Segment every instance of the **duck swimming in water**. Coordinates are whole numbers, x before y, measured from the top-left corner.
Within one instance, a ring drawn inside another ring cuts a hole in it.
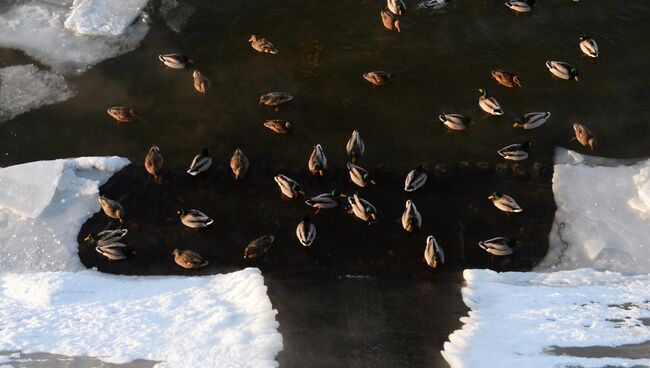
[[[162,155],[158,146],[153,145],[150,149],[145,157],[144,163],[146,171],[153,176],[156,182],[160,182],[161,178],[164,159]]]
[[[380,14],[382,21],[383,25],[386,29],[390,31],[394,30],[398,32],[401,32],[400,27],[400,22],[394,14],[390,12],[385,10],[381,10]]]
[[[405,209],[402,215],[401,220],[403,228],[408,232],[413,232],[418,230],[421,228],[422,220],[421,215],[417,209],[415,205],[411,200],[407,200],[405,205]]]
[[[259,103],[268,106],[274,107],[277,112],[279,110],[279,106],[292,100],[294,97],[290,94],[286,92],[268,92],[260,97]]]
[[[534,0],[517,0],[515,1],[506,1],[505,4],[508,8],[517,13],[526,13],[531,11],[532,9],[532,5],[534,4]]]
[[[551,114],[550,112],[533,112],[517,118],[513,126],[514,127],[522,128],[526,130],[533,129],[538,127],[542,125],[550,118]]]
[[[256,259],[266,255],[266,254],[273,243],[275,238],[273,235],[264,235],[250,242],[246,247],[244,251],[244,259],[249,260]]]
[[[573,127],[575,134],[575,138],[572,139],[577,139],[580,144],[592,151],[594,150],[597,142],[597,139],[594,133],[585,126],[578,123],[574,123]]]
[[[506,87],[513,88],[522,87],[522,82],[521,78],[518,74],[497,69],[491,71],[492,77],[500,84]]]
[[[440,121],[451,130],[465,130],[471,121],[472,120],[470,117],[459,114],[450,114],[442,113],[439,117]]]
[[[491,200],[495,207],[496,207],[502,211],[509,213],[518,213],[523,211],[522,209],[513,198],[508,195],[498,192],[494,192],[487,198]]]
[[[176,69],[183,69],[188,67],[188,66],[193,64],[193,60],[188,57],[188,56],[180,54],[168,54],[164,55],[159,55],[159,60],[165,64],[168,67]]]
[[[133,122],[139,119],[139,117],[135,109],[129,107],[123,106],[115,106],[107,108],[107,113],[112,117],[119,123],[126,123]]]
[[[176,213],[180,216],[180,220],[183,225],[192,229],[197,229],[209,226],[215,221],[202,212],[198,210],[194,209],[184,210],[186,209],[181,209]]]
[[[436,268],[440,265],[444,264],[445,259],[443,250],[438,244],[435,238],[431,235],[428,235],[426,242],[426,246],[424,252],[424,259],[427,264],[432,268]]]
[[[396,15],[401,16],[405,14],[406,9],[406,5],[403,0],[387,0],[387,7],[389,11]]]
[[[582,52],[586,55],[593,58],[598,58],[599,54],[599,48],[595,40],[594,40],[586,34],[584,34],[579,37],[579,42],[580,40],[579,46]]]
[[[250,43],[252,48],[261,53],[266,53],[274,55],[278,53],[278,51],[271,42],[263,38],[259,38],[255,35],[251,35],[249,39],[249,43]]]
[[[282,119],[273,119],[265,121],[264,126],[278,134],[289,134],[293,132],[293,125],[289,121]]]
[[[352,197],[348,197],[348,201],[350,208],[351,213],[357,218],[363,221],[368,223],[369,225],[377,221],[378,217],[377,209],[369,202],[361,198],[355,193]]]
[[[311,154],[308,163],[308,167],[310,172],[314,175],[318,175],[323,176],[324,172],[328,168],[327,163],[327,159],[325,155],[321,145],[317,144]]]
[[[120,223],[124,223],[124,219],[125,213],[123,206],[117,201],[107,198],[103,196],[99,196],[99,203],[105,215],[110,218],[116,219],[120,221]]]
[[[204,94],[210,89],[211,85],[209,80],[201,73],[197,70],[193,70],[193,78],[194,88],[199,92]]]
[[[306,247],[311,246],[316,236],[316,228],[314,224],[310,220],[309,216],[305,215],[300,223],[296,226],[296,236],[301,244]]]
[[[309,206],[315,208],[317,213],[322,209],[329,209],[336,208],[339,204],[341,198],[346,196],[338,192],[335,188],[331,193],[324,193],[306,200],[305,203]]]
[[[360,187],[365,187],[376,184],[374,180],[371,177],[367,170],[361,167],[350,162],[348,162],[347,167],[351,181]]]
[[[174,249],[172,253],[175,263],[180,266],[186,269],[196,269],[201,268],[206,266],[210,263],[196,252],[189,250],[184,250]]]
[[[284,175],[276,175],[274,179],[281,191],[282,195],[290,199],[294,199],[301,195],[305,195],[305,193],[302,189],[300,185],[294,180]]]
[[[383,71],[372,71],[363,74],[362,77],[375,86],[379,86],[386,85],[394,79],[394,75],[390,73]]]
[[[83,240],[100,246],[110,245],[117,242],[123,238],[127,234],[128,230],[126,229],[119,228],[117,229],[100,231],[97,235],[98,238],[96,239],[91,235],[86,236]]]
[[[349,157],[351,162],[354,163],[358,161],[363,155],[365,151],[365,145],[358,131],[354,130],[351,136],[346,145],[346,151]]]
[[[527,157],[528,159],[531,143],[527,141],[521,144],[512,144],[502,148],[496,152],[501,156],[506,160],[519,161],[525,160]]]
[[[547,61],[546,66],[551,73],[556,77],[565,80],[572,80],[579,81],[579,74],[578,70],[571,65],[567,63],[558,61]]]
[[[209,153],[208,148],[203,148],[202,152],[196,155],[192,161],[188,170],[187,169],[187,173],[193,176],[195,176],[202,172],[204,172],[208,170],[212,163],[212,159]]]
[[[517,241],[513,240],[503,237],[497,237],[479,242],[479,246],[487,252],[494,255],[500,256],[504,256],[512,254],[514,250],[514,246],[516,245]]]
[[[240,148],[237,148],[234,152],[231,158],[230,162],[230,166],[233,173],[235,177],[235,180],[239,180],[243,178],[246,174],[248,170],[249,166],[249,161]]]
[[[112,261],[115,260],[122,260],[134,256],[136,253],[132,248],[122,243],[117,242],[113,242],[113,243],[106,245],[101,246],[99,245],[95,247],[95,250],[102,255]]]
[[[498,115],[503,115],[503,111],[500,105],[497,100],[493,97],[488,96],[487,89],[478,89],[481,94],[479,98],[479,105],[482,110],[491,115],[500,116]]]
[[[404,190],[407,192],[413,192],[418,189],[422,187],[426,183],[427,179],[427,175],[422,164],[418,164],[416,168],[410,171],[406,176]]]

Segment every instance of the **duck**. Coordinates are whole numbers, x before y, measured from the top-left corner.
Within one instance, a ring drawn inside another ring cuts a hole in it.
[[[300,185],[294,180],[284,175],[281,174],[274,177],[274,179],[278,185],[281,191],[282,195],[290,199],[296,198],[300,195],[305,195],[305,193]]]
[[[425,1],[421,1],[417,6],[417,9],[422,10],[437,10],[445,8],[448,5],[447,0],[423,0]]]
[[[599,54],[599,48],[595,40],[594,40],[586,34],[582,34],[579,38],[579,46],[582,52],[586,55],[593,58],[598,58]]]
[[[491,71],[492,77],[500,84],[506,87],[513,88],[522,87],[522,82],[521,78],[518,74],[497,69]]]
[[[494,192],[487,198],[491,200],[495,207],[496,207],[502,211],[509,213],[518,213],[523,211],[522,209],[513,198],[508,195],[498,192]]]
[[[379,86],[386,85],[394,79],[394,75],[391,73],[383,71],[372,71],[362,74],[363,78],[375,86]]]
[[[139,119],[139,117],[135,109],[130,107],[122,106],[115,106],[107,108],[107,113],[112,117],[119,123],[126,123],[133,122]]]
[[[201,73],[197,70],[193,70],[193,77],[194,87],[197,91],[201,93],[206,94],[207,90],[209,90],[211,86],[210,81]]]
[[[188,57],[188,56],[180,54],[168,54],[164,55],[159,55],[159,60],[165,64],[168,67],[176,69],[183,69],[188,67],[188,66],[193,64],[193,60]]]
[[[316,236],[316,228],[314,224],[310,220],[309,216],[305,215],[300,223],[296,226],[296,236],[301,244],[306,247],[311,246]]]
[[[278,51],[271,42],[263,38],[259,38],[255,35],[251,35],[248,42],[250,43],[252,48],[261,53],[266,53],[274,55],[279,53]]]
[[[339,204],[340,198],[345,197],[345,195],[340,193],[338,190],[334,189],[329,193],[325,193],[312,197],[305,201],[305,204],[316,209],[316,214],[322,209],[329,209],[336,208]]]
[[[244,259],[249,260],[256,259],[265,256],[275,239],[274,235],[270,235],[266,234],[250,242],[246,247],[244,251]]]
[[[481,241],[477,244],[484,250],[491,254],[499,256],[505,256],[509,255],[513,253],[514,249],[513,249],[517,242],[504,237],[496,237],[487,240]]]
[[[117,201],[109,199],[104,196],[99,196],[99,203],[101,208],[106,216],[110,218],[116,219],[120,221],[120,223],[124,223],[125,210],[121,204]]]
[[[369,202],[359,197],[358,194],[354,194],[352,197],[348,197],[348,202],[350,207],[350,211],[354,216],[363,221],[368,223],[369,225],[377,221],[378,217],[377,209]]]
[[[517,118],[513,126],[517,128],[522,128],[526,130],[534,129],[542,125],[550,118],[551,114],[550,112],[531,112],[533,113],[528,113],[523,116]]]
[[[134,256],[136,253],[132,248],[122,243],[116,242],[106,245],[99,245],[95,247],[95,251],[112,261],[117,260],[122,260]]]
[[[394,30],[398,32],[401,32],[400,27],[400,23],[396,16],[390,12],[385,10],[381,10],[380,14],[382,21],[383,25],[386,29],[390,31]]]
[[[421,228],[422,220],[421,215],[417,209],[415,205],[411,200],[407,200],[405,205],[405,209],[402,215],[401,220],[403,228],[408,232],[413,232],[418,230]]]
[[[517,161],[521,161],[526,159],[529,155],[530,147],[532,144],[527,141],[520,144],[512,144],[502,148],[496,152],[500,155],[500,156],[507,160]]]
[[[235,180],[243,179],[247,172],[249,167],[249,161],[248,159],[240,148],[237,148],[234,152],[231,158],[230,163],[230,167],[235,177]]]
[[[181,209],[176,212],[180,216],[180,220],[182,224],[189,228],[193,229],[197,229],[206,227],[212,224],[215,221],[209,217],[201,211],[194,209],[184,210],[186,209]]]
[[[361,167],[350,162],[347,162],[347,167],[351,181],[360,187],[366,187],[371,185],[375,185],[377,183],[370,176],[367,170]]]
[[[413,192],[418,189],[422,187],[426,182],[428,177],[426,173],[422,164],[418,164],[415,169],[411,170],[407,175],[405,181],[404,190],[407,192]]]
[[[575,138],[572,139],[577,139],[580,144],[592,151],[594,150],[597,142],[597,139],[594,133],[584,125],[578,123],[574,123],[573,127],[575,134]]]
[[[442,113],[439,117],[440,121],[451,130],[465,130],[471,121],[472,120],[470,117],[459,114],[450,114]]]
[[[389,11],[396,15],[401,16],[405,14],[406,9],[406,5],[403,0],[387,0],[387,7]]]
[[[162,168],[164,163],[164,159],[162,155],[158,146],[153,145],[150,149],[145,157],[144,164],[147,172],[153,176],[155,181],[159,182],[161,180]]]
[[[358,161],[362,157],[365,152],[365,144],[361,138],[360,133],[356,130],[354,130],[351,136],[346,145],[346,151],[349,157],[351,162],[354,163]]]
[[[212,163],[212,159],[209,153],[208,148],[203,148],[202,152],[196,155],[193,159],[187,171],[189,175],[195,176],[202,172],[206,172],[210,167]]]
[[[293,126],[290,121],[282,119],[273,119],[265,121],[264,126],[278,134],[289,134],[293,132]]]
[[[486,89],[478,89],[481,94],[479,98],[479,105],[482,110],[488,114],[498,116],[503,115],[503,111],[498,101],[493,97],[489,97]]]
[[[176,264],[186,269],[196,269],[201,268],[206,266],[210,263],[199,254],[191,250],[180,250],[175,247],[172,252]]]
[[[268,92],[260,97],[259,103],[268,106],[275,107],[276,111],[279,110],[279,106],[287,102],[291,101],[294,97],[290,93],[286,92]]]
[[[308,166],[309,170],[312,175],[317,175],[324,176],[324,171],[328,169],[327,163],[327,159],[325,155],[321,145],[317,144],[314,148],[311,154],[308,162]]]
[[[426,240],[426,246],[424,252],[424,259],[427,264],[432,268],[436,268],[440,265],[444,264],[444,254],[443,250],[439,245],[436,240],[434,236],[429,235]]]
[[[520,0],[516,1],[506,1],[505,4],[507,7],[515,12],[520,13],[526,13],[531,11],[532,9],[532,5],[534,4],[534,0]]]
[[[96,239],[90,234],[85,237],[84,240],[85,241],[101,246],[109,245],[117,242],[123,238],[128,232],[127,229],[117,228],[119,229],[106,230],[99,232],[97,235],[98,238]]]
[[[558,78],[566,80],[572,80],[579,81],[579,74],[578,70],[571,65],[565,62],[555,61],[547,61],[546,66],[551,73]]]

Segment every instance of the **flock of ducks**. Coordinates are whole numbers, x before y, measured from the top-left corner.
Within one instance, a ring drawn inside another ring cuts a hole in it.
[[[357,193],[346,195],[336,190],[305,198],[305,204],[315,209],[315,213],[341,206],[350,214],[360,221],[371,225],[379,220],[379,212],[375,206]],[[119,241],[128,233],[127,229],[118,228],[113,230],[104,230],[94,236],[88,235],[85,240],[95,245],[96,251],[110,260],[121,260],[135,255],[136,251]],[[358,131],[354,130],[345,147],[349,158],[346,166],[351,182],[360,188],[366,188],[377,184],[369,172],[358,164],[365,152],[365,144]],[[400,19],[406,12],[406,5],[403,0],[387,0],[386,8],[380,11],[382,23],[387,30],[400,32]],[[177,213],[182,226],[196,230],[210,226],[215,221],[199,209],[180,209]],[[497,237],[479,242],[479,246],[492,255],[503,256],[511,254],[517,242],[504,237]],[[158,146],[152,145],[145,157],[144,166],[155,182],[161,182],[164,159]],[[407,199],[401,218],[401,223],[404,230],[411,233],[422,228],[422,217],[413,200]],[[289,199],[304,198],[306,194],[299,183],[286,175],[278,174],[274,178],[282,197]],[[244,250],[244,259],[249,260],[264,257],[275,240],[274,235],[268,234],[251,241]],[[307,166],[310,174],[323,177],[329,168],[324,148],[317,143],[308,159]],[[172,253],[175,262],[183,268],[190,269],[205,267],[209,263],[194,251],[174,249]],[[296,227],[295,234],[300,245],[307,247],[313,245],[317,234],[316,225],[306,214]],[[444,263],[444,252],[433,235],[428,235],[424,251],[424,262],[435,269]],[[555,78],[579,81],[579,71],[569,63],[558,61],[546,61],[546,67]],[[418,165],[407,173],[404,183],[404,192],[411,193],[423,187],[428,179],[424,165]],[[551,112],[531,112],[517,118],[513,124],[514,128],[535,129],[544,124],[551,116]],[[488,198],[496,208],[509,214],[523,212],[522,208],[512,196],[494,191]],[[531,143],[524,142],[506,146],[496,152],[506,160],[519,161],[528,159]],[[500,103],[482,87],[479,91],[478,105],[487,115],[498,116],[505,114]],[[230,160],[230,166],[235,180],[242,180],[246,175],[249,165],[249,160],[241,149],[237,147]],[[498,84],[508,88],[519,88],[523,86],[523,79],[519,74],[495,68],[491,74]],[[465,130],[472,121],[470,117],[454,113],[441,113],[438,118],[449,130]],[[125,224],[125,210],[119,202],[100,196],[99,203],[105,215]],[[267,92],[260,97],[259,104],[271,107],[278,111],[280,107],[294,98],[289,92]],[[193,176],[200,175],[211,167],[212,159],[206,147],[190,163],[187,174]],[[159,60],[170,69],[187,69],[193,65],[193,59],[181,54],[159,55]],[[135,109],[125,106],[108,107],[107,113],[119,123],[135,122],[139,117]],[[576,122],[573,126],[576,140],[591,150],[595,149],[596,138],[593,132],[583,125]],[[395,75],[385,71],[371,71],[363,74],[363,78],[374,86],[385,86],[395,79]],[[258,52],[273,55],[278,54],[278,50],[270,41],[252,34],[248,41],[251,47]],[[579,49],[588,56],[596,59],[599,55],[598,44],[586,34],[579,37]],[[264,126],[278,134],[290,134],[293,130],[292,123],[282,119],[273,119],[265,121]],[[534,0],[508,1],[504,4],[516,13],[532,12]],[[194,70],[192,74],[195,90],[205,94],[210,88],[210,82],[200,71]],[[446,0],[426,0],[417,4],[419,9],[439,9],[447,5]]]

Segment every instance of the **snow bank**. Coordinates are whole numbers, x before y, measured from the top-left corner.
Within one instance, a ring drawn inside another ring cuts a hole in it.
[[[462,289],[463,300],[471,309],[468,316],[461,319],[465,326],[450,335],[449,342],[445,343],[442,355],[452,367],[555,367],[578,366],[586,368],[610,366],[650,366],[650,359],[594,358],[552,355],[547,350],[555,347],[619,346],[650,341],[650,326],[646,326],[641,319],[650,317],[650,303],[647,292],[650,288],[650,275],[638,276],[625,276],[618,273],[582,269],[549,273],[497,273],[487,270],[467,270],[463,273],[468,286]]]
[[[249,268],[238,272],[206,277],[141,277],[104,275],[93,271],[0,275],[0,351],[44,352],[74,356],[94,356],[111,363],[124,363],[139,358],[160,362],[156,368],[189,367],[276,367],[275,355],[283,348],[282,336],[277,331],[276,311],[272,309],[261,274],[258,269]]]
[[[557,209],[549,241],[549,252],[538,269],[543,270],[573,269],[583,267],[637,274],[646,274],[650,272],[650,187],[650,159],[631,164],[617,160],[609,160],[581,155],[568,150],[557,150],[556,155],[556,163],[554,167],[553,188]]]
[[[117,1],[105,0],[74,0],[71,13],[64,23],[65,27],[80,34],[89,35],[116,36],[122,35],[130,24],[136,19],[149,0],[121,0]]]
[[[116,157],[87,157],[83,158],[33,162],[0,169],[0,249],[0,272],[75,271],[85,269],[77,256],[77,235],[82,224],[100,209],[98,202],[98,187],[107,181],[112,174],[130,163],[127,159]]]
[[[36,66],[30,64],[28,65],[23,65],[0,68],[0,122],[9,120],[20,114],[39,107],[67,100],[76,94],[66,83],[62,76],[46,71],[39,70]]]

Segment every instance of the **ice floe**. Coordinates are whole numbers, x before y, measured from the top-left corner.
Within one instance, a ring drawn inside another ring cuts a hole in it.
[[[68,29],[84,35],[117,36],[122,35],[130,24],[138,17],[149,0],[122,0],[118,1],[96,0],[74,0],[71,13],[65,21],[63,25]]]
[[[155,368],[210,367],[278,367],[275,357],[283,347],[282,337],[277,330],[276,314],[267,295],[263,277],[258,269],[250,268],[227,274],[202,277],[140,277],[107,275],[92,271],[0,275],[0,351],[43,352],[73,356],[99,357],[103,362],[124,363],[137,359],[145,359],[159,362]]]
[[[22,65],[0,68],[0,122],[9,120],[20,114],[39,107],[67,100],[75,95],[73,89],[68,86],[62,76],[51,72],[39,70],[35,65],[29,64],[27,65]]]
[[[650,366],[650,357],[630,358],[618,353],[616,348],[608,350],[608,354],[595,358],[554,354],[552,350],[561,351],[565,348],[606,346],[611,347],[621,347],[650,341],[650,327],[643,321],[650,316],[650,301],[647,294],[650,289],[650,275],[628,276],[613,272],[601,272],[589,269],[547,273],[498,273],[487,270],[465,270],[464,275],[467,285],[462,291],[464,301],[471,310],[468,317],[462,317],[463,327],[451,334],[441,354],[452,367],[563,367]]]

